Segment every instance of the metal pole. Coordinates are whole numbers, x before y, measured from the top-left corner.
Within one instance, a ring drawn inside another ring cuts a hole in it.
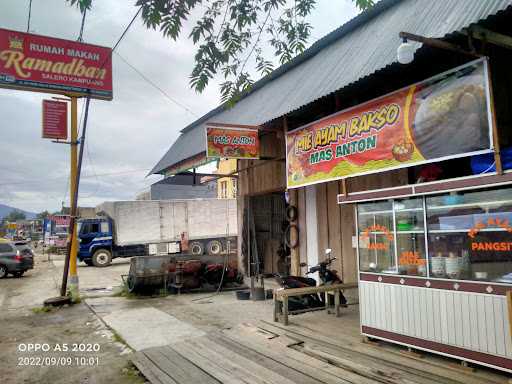
[[[71,97],[71,138],[70,153],[71,165],[70,188],[70,216],[76,216],[75,212],[77,211],[76,202],[74,198],[77,187],[77,157],[78,135],[78,113],[77,109],[78,99],[75,97]],[[69,229],[71,246],[70,250],[69,271],[69,288],[71,295],[73,301],[78,301],[79,297],[79,283],[77,271],[77,245],[76,222],[73,222],[73,228],[71,228],[71,220]]]
[[[76,234],[76,227],[77,205],[81,170],[85,140],[90,101],[90,97],[88,95],[86,102],[83,127],[80,142],[80,149],[78,157],[78,162],[76,167],[74,189],[73,194],[71,197],[71,203],[70,224],[69,228],[70,234],[70,239],[75,239],[75,247],[77,247]],[[72,241],[68,241],[67,246],[67,250],[63,274],[63,278],[61,288],[61,296],[66,296],[68,272],[70,268],[72,255]],[[76,281],[77,294],[76,298],[78,299],[78,277],[76,274],[76,250],[75,248],[74,261],[75,275]],[[75,281],[70,281],[70,285],[75,282]],[[71,275],[72,279],[73,275]],[[75,149],[76,151],[76,144]]]

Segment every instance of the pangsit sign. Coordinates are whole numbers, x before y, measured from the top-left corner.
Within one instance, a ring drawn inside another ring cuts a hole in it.
[[[223,158],[246,159],[259,159],[259,137],[257,128],[234,127],[206,126],[207,152],[207,158]]]
[[[482,153],[491,152],[492,144],[488,82],[486,61],[481,59],[422,82],[327,117],[288,133],[286,137],[287,155],[287,186],[291,188],[359,175],[367,174],[414,165]]]
[[[76,96],[88,95],[92,98],[111,100],[113,96],[112,85],[112,50],[105,47],[8,30],[0,28],[0,87],[51,93],[69,94]]]

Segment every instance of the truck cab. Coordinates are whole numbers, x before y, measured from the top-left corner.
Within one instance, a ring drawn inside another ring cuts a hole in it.
[[[78,259],[84,262],[88,265],[93,265],[98,267],[102,267],[110,265],[112,258],[112,223],[110,219],[105,217],[100,217],[92,219],[83,219],[78,222],[78,231],[79,246]]]

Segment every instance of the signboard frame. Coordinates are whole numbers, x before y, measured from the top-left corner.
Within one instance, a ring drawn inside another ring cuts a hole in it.
[[[356,105],[336,112],[311,122],[287,132],[286,131],[285,144],[286,155],[285,158],[285,168],[287,189],[293,189],[332,181],[345,180],[349,178],[374,174],[421,165],[453,159],[472,156],[481,154],[494,153],[496,145],[494,136],[495,129],[493,117],[494,111],[491,101],[491,90],[487,57],[480,58],[450,69],[425,79]],[[466,152],[429,159],[412,163],[406,163],[402,165],[390,167],[355,173],[350,175],[334,177],[303,183],[299,185],[289,185],[289,176],[288,171],[289,167],[288,148],[288,143],[287,139],[290,134],[295,133],[329,118],[346,113],[365,105],[387,98],[392,95],[406,90],[421,84],[439,79],[468,67],[476,65],[482,63],[483,65],[483,74],[488,128],[489,144],[489,148],[470,152]]]
[[[206,153],[206,159],[228,159],[251,160],[260,160],[260,144],[259,135],[260,127],[258,126],[230,124],[214,123],[207,123],[205,129]],[[208,131],[210,129],[217,129],[229,131],[240,131],[247,132],[256,133],[257,141],[256,143],[258,156],[253,157],[253,156],[210,156],[209,154]]]
[[[5,72],[4,68],[0,68],[0,88],[37,92],[41,93],[65,95],[72,97],[84,97],[88,96],[93,99],[107,100],[109,101],[113,99],[113,80],[112,57],[112,48],[93,44],[85,43],[43,35],[29,33],[2,28],[0,28],[0,39],[4,33],[8,40],[10,34],[21,39],[20,45],[17,49],[23,49],[24,40],[32,38],[46,40],[50,47],[52,42],[57,45],[60,44],[57,48],[68,49],[72,46],[82,46],[85,51],[88,47],[100,55],[101,50],[109,53],[96,63],[98,70],[106,70],[107,82],[103,88],[95,87],[66,85],[62,82],[53,81],[45,82],[40,80],[22,79],[18,76],[13,76]],[[77,56],[71,56],[78,61],[82,59],[84,67],[87,62],[77,54]],[[47,61],[55,60],[56,54],[48,54]],[[18,83],[25,81],[31,83],[26,85]],[[62,66],[72,63],[62,61]],[[84,78],[84,76],[76,76],[80,78]],[[37,52],[38,56],[42,52]],[[45,61],[42,57],[40,61]]]

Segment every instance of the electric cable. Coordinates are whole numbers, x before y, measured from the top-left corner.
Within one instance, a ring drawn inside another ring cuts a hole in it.
[[[138,69],[130,63],[122,56],[117,52],[115,52],[118,57],[127,65],[133,70],[144,80],[157,90],[165,97],[176,105],[180,107],[191,114],[197,118],[200,117],[196,114],[189,108],[184,105],[173,98],[166,92],[149,78],[145,75]]]
[[[28,34],[30,30],[31,16],[32,0],[29,0],[28,18],[27,25],[27,32]]]
[[[221,291],[224,280],[225,272],[227,268],[228,264],[228,259],[230,251],[229,228],[229,199],[226,199],[226,214],[227,218],[226,229],[226,240],[227,248],[226,253],[224,257],[223,269],[220,281],[217,290],[211,295],[191,300],[192,302],[198,301],[198,304],[204,304],[199,301],[201,301],[217,296]],[[209,302],[204,302],[207,303]]]
[[[125,29],[120,37],[112,49],[112,52],[114,52],[123,39],[130,28],[140,13],[142,9],[142,5],[137,11],[136,13],[131,20],[128,25]]]
[[[85,178],[89,178],[97,176],[97,177],[108,176],[113,176],[141,172],[148,172],[151,168],[142,168],[140,169],[135,169],[123,171],[114,172],[92,175],[84,175],[80,177]],[[36,180],[17,182],[9,182],[0,184],[0,187],[14,185],[25,185],[44,182],[45,181],[60,180],[65,176],[58,176],[60,177],[49,178]]]
[[[85,8],[83,13],[82,18],[80,30],[78,39],[77,40],[78,42],[82,42],[83,40],[83,34],[85,22],[87,10],[87,8]]]

